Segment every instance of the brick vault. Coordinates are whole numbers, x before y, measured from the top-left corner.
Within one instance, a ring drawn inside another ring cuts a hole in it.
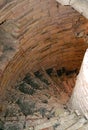
[[[16,104],[20,104],[19,108],[23,110],[22,102],[24,104],[24,100],[16,99],[17,96],[23,99],[24,96],[21,97],[21,94],[15,93],[13,89],[16,87],[17,91],[19,87],[20,91],[30,95],[34,94],[36,89],[38,88],[42,96],[41,89],[45,87],[45,84],[50,86],[49,94],[54,95],[56,92],[56,96],[57,95],[66,95],[67,92],[66,101],[62,100],[66,99],[62,96],[60,100],[63,104],[67,102],[68,98],[71,94],[75,84],[76,75],[78,74],[82,61],[85,52],[88,47],[88,20],[84,16],[84,10],[83,14],[77,9],[75,10],[73,6],[67,6],[70,5],[63,2],[67,1],[56,0],[58,1],[52,0],[1,0],[0,3],[0,91],[1,103],[0,110],[2,113],[3,106],[1,102],[6,101],[7,95],[11,95],[12,93],[17,94],[14,98],[10,97],[8,102],[15,102],[11,99],[14,99]],[[33,109],[34,106],[29,104],[28,113],[23,112],[25,116],[30,115],[30,106]],[[32,127],[36,130],[42,130],[46,128],[41,126]],[[10,130],[10,127],[5,124],[5,129]],[[41,112],[45,112],[45,109],[37,109]],[[84,124],[86,122],[84,118],[81,119]],[[51,121],[47,125],[51,128]],[[58,75],[61,79],[56,80]],[[35,94],[33,99],[37,99]],[[42,101],[46,103],[48,101],[44,100]],[[5,104],[5,108],[9,105]],[[42,114],[42,117],[46,117],[46,116]],[[2,117],[6,118],[6,114]],[[55,125],[56,118],[53,123]],[[21,126],[20,130],[24,129]],[[73,130],[76,130],[77,129],[73,127]],[[27,84],[30,84],[29,88]],[[22,85],[27,87],[21,87]],[[65,86],[62,89],[61,86]],[[25,117],[24,119],[24,125],[25,123]],[[70,77],[67,75],[71,74]],[[64,5],[59,4],[64,3]],[[36,77],[39,78],[40,79],[36,79]],[[31,86],[34,87],[35,88],[31,88]],[[51,86],[53,86],[53,91]],[[67,130],[72,130],[71,128]],[[37,82],[39,85],[38,87]],[[4,112],[5,113],[6,109]],[[31,126],[30,127],[32,130]]]

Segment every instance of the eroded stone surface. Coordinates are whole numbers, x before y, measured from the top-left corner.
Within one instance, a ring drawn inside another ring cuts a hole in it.
[[[70,5],[71,6],[76,10],[87,18],[88,18],[88,1],[86,0],[80,1],[82,0],[57,0],[55,1],[59,2],[64,5]]]
[[[58,74],[54,67],[54,69],[52,72],[51,76],[48,75],[45,70],[40,70],[39,73],[41,76],[41,80],[38,74],[36,76],[32,73],[28,73],[23,80],[24,81],[19,82],[14,88],[6,91],[6,94],[4,100],[5,101],[0,104],[1,105],[2,103],[3,107],[0,112],[0,117],[1,121],[0,123],[0,127],[4,128],[4,130],[22,130],[33,129],[37,130],[42,129],[49,129],[50,126],[50,130],[55,128],[59,125],[60,121],[58,121],[60,115],[61,116],[65,116],[69,113],[65,104],[67,101],[69,97],[69,91],[68,91],[63,83],[61,84],[60,80],[64,81],[62,80],[68,81],[67,85],[71,87],[69,88],[73,87],[72,83],[69,81],[72,81],[74,85],[75,84],[74,79],[74,74],[76,74],[74,71],[72,72],[67,76],[67,69],[65,74],[61,76],[58,76]],[[29,93],[29,90],[32,89],[36,92],[34,93]],[[25,90],[25,85],[26,87],[26,93]],[[73,78],[73,80],[69,80],[72,78]],[[43,81],[47,81],[47,83],[45,82]],[[27,92],[28,89],[28,94]]]
[[[85,53],[81,67],[79,74],[77,78],[76,84],[74,89],[73,94],[71,98],[71,104],[73,109],[78,109],[82,114],[86,116],[87,119],[88,117],[87,118],[88,112],[88,102],[87,104],[88,100],[88,48]]]

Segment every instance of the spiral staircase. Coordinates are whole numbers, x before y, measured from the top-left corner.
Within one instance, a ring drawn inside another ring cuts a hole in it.
[[[73,2],[77,0],[70,0],[75,4],[69,5],[67,0],[24,0],[0,0],[0,130],[88,130],[88,118],[87,113],[83,114],[79,109],[73,109],[73,105],[71,107],[70,101],[73,92],[80,68],[83,58],[85,52],[88,47],[88,29],[87,11],[87,1],[80,4],[80,0],[76,3]],[[80,87],[77,92],[77,99],[74,93],[73,96],[76,102],[79,101],[79,95],[81,96],[82,92]],[[79,103],[84,109],[86,101],[84,97],[83,97],[82,101],[85,100],[82,105],[81,99]],[[86,86],[83,94],[87,93]],[[74,107],[75,108],[79,108],[78,106]]]
[[[72,90],[75,84],[77,74],[77,70],[69,71],[65,70],[65,68],[61,68],[60,70],[55,70],[55,68],[51,68],[45,71],[42,67],[41,70],[37,71],[34,73],[31,72],[26,75],[23,80],[17,83],[15,87],[11,89],[7,89],[6,92],[5,98],[3,104],[3,109],[1,109],[1,113],[0,115],[1,119],[0,124],[0,129],[5,130],[87,130],[88,126],[87,119],[77,110],[74,111],[69,109],[67,104],[70,97],[72,93]]]

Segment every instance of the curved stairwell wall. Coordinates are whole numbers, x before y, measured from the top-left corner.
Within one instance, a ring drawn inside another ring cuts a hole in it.
[[[88,46],[87,41],[88,20],[86,19],[72,8],[68,6],[65,7],[59,4],[54,0],[42,0],[44,1],[38,0],[24,0],[19,0],[8,1],[2,0],[0,4],[0,40],[1,38],[0,45],[0,88],[2,92],[5,91],[6,88],[14,86],[16,82],[17,82],[23,78],[27,72],[32,71],[34,71],[33,72],[38,70],[42,67],[46,69],[52,67],[54,67],[59,68],[64,67],[70,70],[76,68],[80,69],[79,68],[85,51]]]
[[[75,87],[69,103],[70,103],[70,107],[72,107],[72,109],[77,110],[79,110],[84,116],[85,114],[85,116],[88,120],[88,84],[87,86],[88,82],[88,49],[87,49],[84,56],[80,71],[78,77],[77,75],[77,79]]]

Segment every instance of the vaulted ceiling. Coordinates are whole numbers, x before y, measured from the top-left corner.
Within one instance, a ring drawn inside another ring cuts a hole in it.
[[[1,90],[4,90],[4,88],[12,87],[17,82],[22,79],[27,72],[31,71],[35,71],[41,68],[42,67],[46,69],[52,67],[61,68],[59,67],[64,67],[68,69],[72,69],[77,68],[79,69],[83,56],[85,51],[88,46],[88,20],[85,18],[79,13],[69,6],[64,6],[60,4],[54,0],[12,0],[14,1],[8,0],[1,0],[0,3],[0,57],[0,86]]]

